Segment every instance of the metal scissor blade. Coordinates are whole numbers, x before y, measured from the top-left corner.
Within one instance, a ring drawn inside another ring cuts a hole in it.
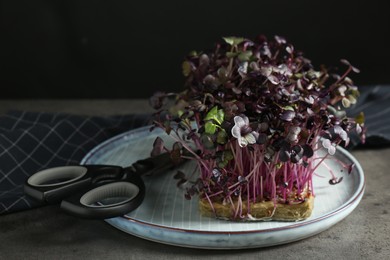
[[[165,171],[177,165],[178,164],[175,164],[171,158],[170,153],[162,153],[162,154],[137,161],[130,166],[126,168],[125,169],[125,170],[129,170],[138,174],[139,175],[150,175],[157,174],[163,171]]]

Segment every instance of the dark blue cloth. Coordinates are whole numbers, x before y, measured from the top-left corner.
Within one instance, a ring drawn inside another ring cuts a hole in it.
[[[43,169],[57,166],[78,164],[87,152],[100,143],[107,139],[125,131],[142,126],[149,123],[150,116],[144,115],[133,115],[106,117],[77,116],[73,115],[12,111],[0,117],[0,214],[12,212],[35,207],[38,203],[25,196],[23,190],[23,185],[27,178],[34,173]]]
[[[361,112],[363,112],[365,116],[365,124],[367,128],[367,138],[364,145],[361,144],[359,138],[353,135],[351,137],[351,147],[359,146],[362,147],[381,147],[390,145],[390,85],[378,85],[374,86],[368,86],[358,87],[361,94],[356,105],[353,107],[347,110],[349,116],[353,117],[357,115]]]

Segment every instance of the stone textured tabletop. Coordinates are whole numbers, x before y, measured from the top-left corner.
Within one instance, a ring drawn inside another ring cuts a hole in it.
[[[376,149],[369,149],[352,151],[353,155],[359,160],[364,170],[367,184],[365,194],[360,204],[349,216],[328,230],[310,238],[293,243],[274,247],[245,250],[223,250],[219,251],[182,248],[147,241],[124,233],[99,220],[83,220],[64,214],[55,206],[51,206],[0,216],[0,259],[171,259],[195,259],[199,258],[218,259],[390,259],[390,182],[390,148]],[[0,113],[10,110],[18,110],[58,112],[94,115],[107,115],[151,112],[146,100],[1,100],[0,105]]]

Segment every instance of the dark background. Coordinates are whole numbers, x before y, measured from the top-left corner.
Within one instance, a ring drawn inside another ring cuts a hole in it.
[[[249,1],[168,1],[66,0],[8,0],[0,2],[0,98],[144,98],[150,96],[155,90],[178,91],[182,88],[181,61],[189,51],[210,48],[223,36],[242,36],[250,38],[262,33],[270,37],[276,34],[284,36],[316,64],[339,65],[340,58],[345,58],[361,70],[361,74],[352,76],[357,85],[389,83],[390,68],[389,11],[387,1],[312,1],[297,0]]]

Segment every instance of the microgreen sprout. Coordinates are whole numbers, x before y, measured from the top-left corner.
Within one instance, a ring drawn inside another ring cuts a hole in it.
[[[347,145],[349,141],[349,132],[356,131],[364,141],[365,130],[363,113],[355,118],[348,118],[343,109],[355,104],[360,93],[349,76],[351,72],[359,73],[358,69],[345,60],[341,60],[344,68],[338,72],[329,70],[323,66],[319,70],[315,69],[311,62],[282,37],[278,36],[270,40],[262,35],[253,40],[237,37],[226,37],[209,52],[191,52],[182,64],[183,73],[186,78],[184,91],[178,94],[157,92],[151,99],[152,106],[157,109],[154,125],[163,129],[175,139],[176,143],[172,149],[166,148],[161,140],[156,140],[153,154],[169,149],[174,159],[186,158],[194,159],[197,163],[200,177],[187,188],[186,199],[197,194],[211,203],[215,201],[232,204],[232,219],[251,218],[250,212],[246,217],[242,215],[242,205],[266,201],[273,201],[276,208],[277,203],[295,204],[302,203],[307,194],[314,194],[312,178],[319,165],[329,156],[336,154],[336,147],[341,144]],[[181,172],[174,177],[179,180],[179,184],[188,183],[185,173]],[[167,109],[163,107],[167,99],[174,97],[174,105]],[[343,178],[336,178],[333,173],[329,184],[338,184]],[[350,173],[353,165],[340,164]],[[326,156],[319,155],[318,150],[325,150]],[[188,153],[183,153],[179,149],[185,149]]]

